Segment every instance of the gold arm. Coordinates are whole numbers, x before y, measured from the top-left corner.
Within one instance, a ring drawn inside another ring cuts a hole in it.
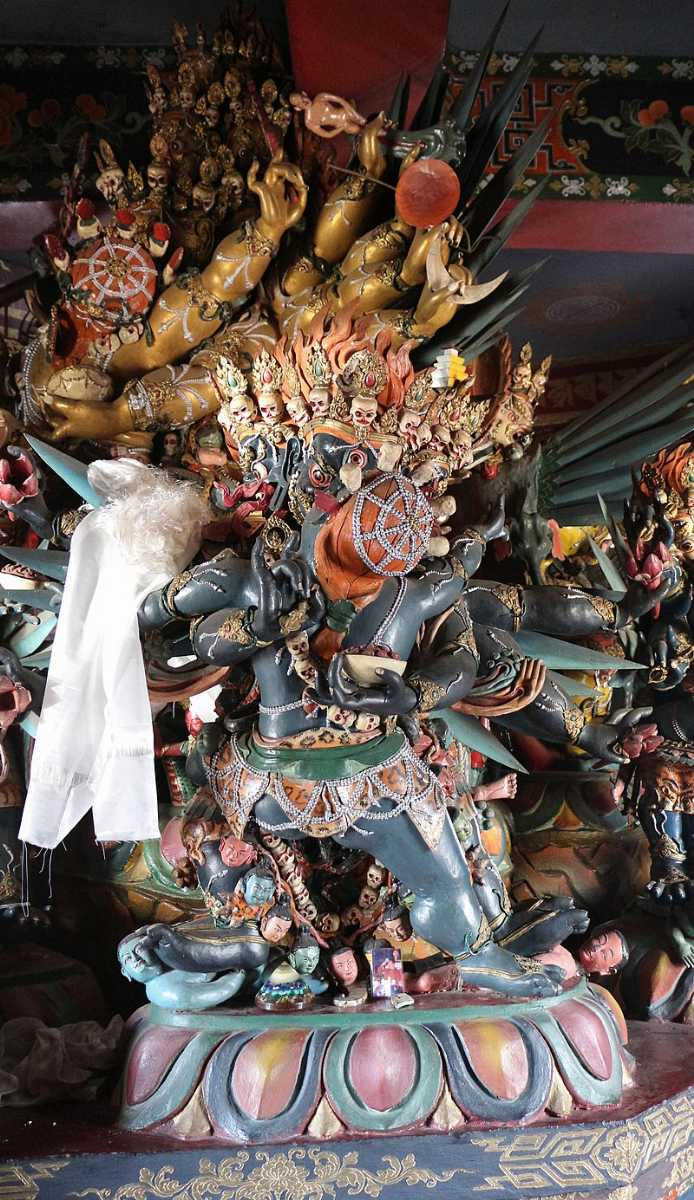
[[[341,261],[357,237],[365,231],[379,202],[379,188],[377,184],[362,177],[349,176],[335,190],[327,200],[317,219],[314,233],[313,256],[332,266]],[[380,180],[385,172],[387,163],[379,138],[386,124],[387,119],[384,113],[380,114],[364,128],[358,139],[358,156],[365,175],[369,176],[371,180]]]
[[[279,246],[282,234],[301,219],[306,207],[308,190],[298,167],[283,161],[279,150],[271,160],[262,179],[258,179],[258,162],[253,162],[247,178],[248,189],[259,198],[260,216],[227,236],[216,248],[209,264],[201,274],[179,280],[161,295],[150,314],[149,321],[153,342],[149,346],[145,337],[118,350],[111,361],[110,369],[116,378],[126,379],[177,360],[215,332],[222,322],[221,305],[232,303],[251,292],[262,277]]]
[[[340,270],[344,277],[354,272],[405,255],[414,230],[399,218],[395,217],[391,220],[378,225],[356,240],[341,263]]]
[[[192,364],[181,367],[168,367],[150,373],[143,379],[130,382],[117,402],[118,405],[127,404],[132,429],[148,432],[187,426],[219,408],[221,397],[214,381],[213,372],[200,364]]]
[[[160,295],[148,318],[153,338],[151,346],[143,336],[137,343],[122,346],[111,360],[110,371],[116,378],[127,379],[148,370],[164,366],[179,359],[217,331],[222,323],[220,305],[231,303],[249,293],[261,279],[276,250],[275,243],[259,235],[255,224],[248,223],[225,238],[217,248],[209,265],[200,275],[192,275],[173,284]]]
[[[44,399],[46,417],[50,421],[53,438],[72,438],[108,441],[133,431],[155,432],[162,429],[183,427],[218,409],[222,400],[214,382],[214,372],[202,362],[178,367],[168,366],[150,372],[140,380],[131,380],[115,401],[98,405],[49,396]]]

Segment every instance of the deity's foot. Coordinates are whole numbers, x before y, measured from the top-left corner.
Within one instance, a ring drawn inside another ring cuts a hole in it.
[[[495,932],[496,943],[515,953],[530,955],[541,954],[561,944],[573,934],[585,933],[590,921],[589,914],[583,909],[574,907],[572,903],[557,903],[553,897],[535,902],[526,908],[513,911]]]
[[[472,985],[493,990],[504,995],[520,997],[538,998],[556,995],[560,992],[565,975],[561,968],[554,966],[542,966],[533,960],[518,956],[489,941],[479,951],[457,961],[458,971],[458,986]]]

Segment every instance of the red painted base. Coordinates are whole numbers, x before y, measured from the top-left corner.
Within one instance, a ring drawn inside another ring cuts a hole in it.
[[[184,1139],[227,1145],[285,1142],[304,1137],[338,1137],[349,1134],[385,1137],[398,1133],[458,1132],[474,1123],[516,1125],[618,1103],[631,1083],[631,1056],[625,1048],[626,1030],[620,1009],[607,993],[577,977],[557,998],[508,1001],[487,992],[418,996],[413,1007],[396,1011],[386,1002],[374,1002],[352,1013],[320,1005],[294,1016],[221,1008],[199,1013],[166,1011],[149,1004],[135,1015],[123,1081],[122,1126],[132,1130],[163,1132]]]

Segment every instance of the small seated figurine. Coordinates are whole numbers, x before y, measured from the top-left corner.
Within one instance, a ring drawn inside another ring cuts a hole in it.
[[[323,92],[315,96],[313,100],[304,92],[292,92],[289,98],[290,105],[299,112],[303,111],[305,124],[310,131],[323,138],[333,138],[341,133],[356,134],[360,132],[366,121],[351,104],[341,97]]]

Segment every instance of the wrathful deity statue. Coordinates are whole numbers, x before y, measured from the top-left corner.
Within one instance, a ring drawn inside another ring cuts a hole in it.
[[[531,66],[526,58],[474,123],[475,77],[444,110],[438,81],[422,103],[423,128],[404,129],[407,97],[400,85],[389,110],[367,120],[340,97],[282,93],[272,78],[252,87],[261,147],[222,115],[241,112],[241,68],[224,66],[240,49],[223,40],[190,51],[178,27],[176,79],[148,72],[148,97],[155,124],[148,183],[122,171],[106,143],[99,146],[99,185],[111,212],[72,196],[63,234],[45,240],[56,289],[48,321],[22,355],[17,412],[24,425],[1,450],[3,508],[19,536],[7,555],[34,573],[33,597],[4,596],[13,622],[31,603],[51,616],[38,662],[18,644],[4,671],[27,690],[36,740],[21,832],[26,842],[52,848],[92,809],[97,840],[130,846],[155,844],[161,834],[154,764],[153,711],[174,814],[164,828],[156,870],[202,909],[171,926],[156,918],[121,942],[119,962],[159,1009],[200,1010],[232,1001],[272,1014],[329,1002],[356,1008],[375,995],[480,989],[514,1000],[554,999],[576,979],[577,967],[560,943],[587,928],[589,916],[564,896],[513,904],[485,836],[482,805],[515,795],[515,783],[469,779],[461,764],[469,751],[520,770],[511,748],[528,739],[560,748],[572,761],[626,775],[640,755],[642,822],[651,821],[667,871],[691,851],[683,806],[663,803],[663,756],[676,736],[688,747],[686,716],[660,709],[656,734],[648,705],[586,706],[580,682],[554,669],[639,670],[618,639],[648,626],[667,681],[682,669],[667,655],[680,628],[659,615],[682,579],[677,563],[663,556],[656,576],[641,560],[621,589],[602,590],[586,578],[548,586],[545,498],[557,487],[559,515],[580,522],[566,490],[564,457],[575,456],[581,480],[592,441],[560,439],[529,457],[534,418],[551,366],[524,345],[515,364],[504,326],[529,276],[480,278],[530,205],[524,199],[510,217],[495,216],[532,157],[538,134],[483,188],[485,167]],[[321,136],[354,138],[352,165],[330,190],[302,153],[309,144],[291,103]],[[528,571],[494,581],[488,547],[507,542],[506,497],[516,553]],[[676,783],[686,793],[692,768],[681,746]],[[84,503],[68,507],[54,477],[67,481]]]

